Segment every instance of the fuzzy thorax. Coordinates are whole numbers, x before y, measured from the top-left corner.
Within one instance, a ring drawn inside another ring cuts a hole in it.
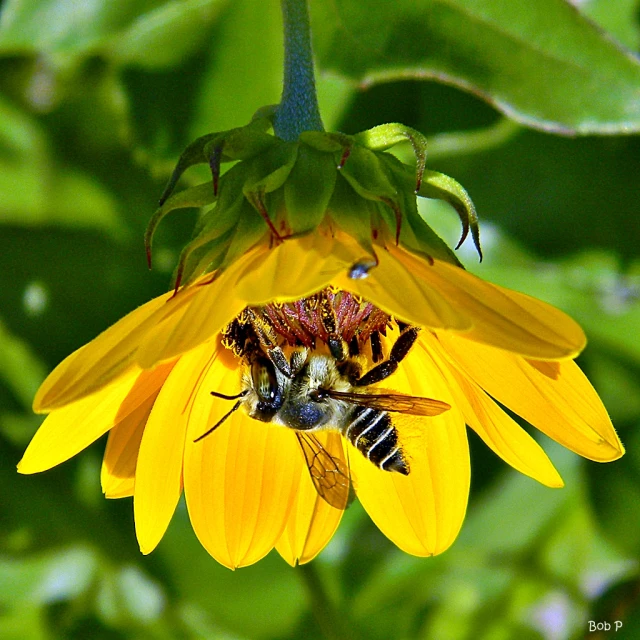
[[[338,369],[335,359],[327,355],[314,354],[309,357],[306,349],[300,349],[293,353],[299,354],[300,366],[299,373],[293,378],[288,378],[275,367],[276,387],[282,398],[282,407],[268,420],[272,423],[299,430],[340,429],[347,420],[350,408],[350,404],[340,400],[329,398],[313,399],[313,392],[320,390],[349,391],[353,388],[348,380]],[[249,367],[243,372],[242,385],[247,392],[242,401],[243,407],[250,417],[261,419],[259,390],[255,388],[255,383]],[[293,360],[299,359],[294,355]]]

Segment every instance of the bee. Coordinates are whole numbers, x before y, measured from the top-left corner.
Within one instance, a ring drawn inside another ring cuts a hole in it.
[[[349,502],[350,486],[349,470],[342,459],[334,456],[323,446],[315,434],[326,430],[338,432],[374,465],[385,471],[409,475],[410,466],[390,414],[394,412],[419,416],[435,416],[451,408],[449,404],[438,400],[395,393],[374,386],[394,373],[417,339],[418,328],[404,324],[387,358],[363,374],[360,357],[349,355],[348,346],[330,309],[333,305],[321,304],[319,313],[326,332],[324,340],[329,353],[322,353],[305,346],[295,348],[288,359],[278,343],[277,334],[264,309],[249,310],[244,321],[228,328],[226,337],[242,354],[246,365],[243,373],[241,393],[233,396],[212,392],[212,396],[237,401],[230,411],[195,441],[200,440],[217,428],[235,411],[241,408],[253,419],[286,427],[295,431],[317,494],[334,507],[344,510]]]

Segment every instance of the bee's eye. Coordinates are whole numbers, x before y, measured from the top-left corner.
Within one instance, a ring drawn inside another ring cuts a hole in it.
[[[252,369],[251,373],[255,390],[261,401],[269,403],[273,402],[277,393],[277,381],[275,371],[271,362],[265,359],[256,360],[252,365]]]

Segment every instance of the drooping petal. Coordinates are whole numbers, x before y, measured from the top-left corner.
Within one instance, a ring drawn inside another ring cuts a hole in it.
[[[318,555],[330,540],[338,526],[342,517],[343,511],[335,508],[319,496],[311,481],[308,468],[304,464],[295,500],[284,531],[276,545],[276,549],[286,562],[292,566],[309,562]],[[322,432],[314,435],[333,458],[337,458],[347,465],[341,435],[336,432]]]
[[[146,554],[155,548],[164,534],[174,512],[182,491],[182,477],[184,442],[195,389],[211,360],[215,357],[217,346],[216,342],[208,342],[181,356],[173,367],[156,399],[146,424],[140,445],[136,467],[134,497],[134,513],[136,532],[141,551]]]
[[[471,322],[463,311],[455,308],[449,299],[434,288],[420,273],[408,268],[385,249],[378,249],[379,263],[366,279],[350,280],[344,273],[335,280],[343,288],[361,296],[381,309],[408,322],[421,326],[434,327],[465,331],[471,329]]]
[[[361,255],[362,251],[356,242],[337,231],[335,236],[319,232],[299,238],[287,240],[271,251],[264,258],[258,257],[244,267],[244,272],[240,275],[235,292],[238,297],[250,305],[258,305],[276,301],[284,301],[302,298],[314,293],[328,286],[337,274],[346,273],[350,265]]]
[[[181,308],[155,325],[144,337],[136,354],[136,360],[144,369],[154,366],[157,362],[178,356],[212,338],[241,311],[247,304],[237,296],[238,283],[247,269],[257,268],[269,255],[267,246],[258,245],[250,252],[240,258],[227,269],[221,272],[215,280],[211,281],[213,276],[206,276],[180,293],[171,304],[180,304]]]
[[[101,484],[105,498],[110,499],[115,499],[132,497],[134,495],[135,483],[135,476],[121,477],[110,476],[101,473]]]
[[[476,341],[498,347],[525,356],[542,360],[574,358],[585,346],[586,338],[580,326],[567,315],[554,307],[530,296],[488,283],[460,268],[437,259],[430,264],[391,244],[388,249],[391,256],[417,280],[424,283],[423,287],[433,289],[432,295],[439,295],[448,301],[467,324],[465,336]],[[420,318],[410,318],[417,324],[435,329],[440,328],[461,329],[451,324],[431,324],[428,317]],[[410,307],[415,303],[411,297],[406,297],[404,305]],[[405,308],[395,311],[400,315],[405,316]]]
[[[279,539],[289,517],[302,470],[302,459],[293,431],[249,418],[242,408],[235,411],[213,432],[198,442],[193,442],[223,417],[233,406],[233,401],[211,397],[210,390],[233,395],[240,390],[240,373],[231,353],[223,351],[208,369],[197,389],[191,413],[185,451],[184,480],[186,501],[194,531],[202,544],[217,561],[230,568],[250,565],[266,555]]]
[[[480,388],[451,362],[435,337],[427,331],[420,335],[418,347],[429,351],[436,365],[447,381],[457,407],[462,411],[465,421],[497,455],[517,470],[550,487],[562,487],[564,484],[559,474],[540,445],[509,416]]]
[[[156,398],[156,394],[147,399],[142,405],[110,430],[101,470],[101,486],[106,498],[119,498],[133,496],[135,483],[135,473],[140,444],[146,423]]]
[[[346,270],[354,259],[355,243],[335,238],[329,234],[318,233],[286,241],[269,251],[268,245],[259,245],[233,263],[214,280],[207,283],[206,277],[188,288],[191,297],[181,302],[179,298],[170,303],[181,306],[145,334],[136,356],[137,362],[144,368],[152,367],[159,361],[175,357],[215,335],[248,305],[256,305],[277,300],[297,299],[324,288],[336,273]]]
[[[581,456],[600,462],[615,460],[623,455],[624,451],[601,400],[585,376],[573,361],[560,361],[553,371],[547,371],[544,366],[534,366],[522,357],[459,337],[439,333],[438,338],[446,350],[455,360],[465,373],[490,395],[550,437]]]
[[[36,413],[44,413],[63,406],[92,393],[104,386],[123,372],[132,364],[134,354],[141,336],[153,325],[155,314],[162,309],[171,294],[165,294],[146,303],[130,313],[86,345],[82,347],[69,356],[52,371],[39,389],[34,400],[33,408]]]
[[[401,367],[384,384],[406,394],[433,398],[447,402],[453,406],[450,410],[431,418],[415,418],[393,414],[392,418],[398,430],[403,447],[409,459],[410,472],[408,476],[380,470],[351,447],[349,456],[357,494],[364,507],[381,531],[403,550],[414,555],[425,556],[441,553],[449,547],[457,536],[466,512],[470,479],[470,462],[464,419],[456,407],[446,381],[440,374],[426,351],[414,348],[403,362]]]
[[[211,290],[205,284],[212,276],[205,276],[191,286],[183,288],[175,295],[171,292],[151,300],[126,316],[89,343],[69,356],[52,372],[41,386],[34,401],[34,412],[44,412],[62,406],[91,393],[106,385],[137,361],[145,368],[151,368],[160,361],[174,358],[213,336],[243,308],[232,294],[239,274],[243,273],[247,264],[260,264],[267,248],[259,244],[237,261],[227,270],[222,272]]]
[[[19,473],[34,473],[48,469],[74,456],[116,425],[125,419],[159,389],[167,375],[167,364],[157,370],[141,372],[138,368],[132,368],[111,384],[87,397],[55,410],[47,417],[35,435],[18,467]]]

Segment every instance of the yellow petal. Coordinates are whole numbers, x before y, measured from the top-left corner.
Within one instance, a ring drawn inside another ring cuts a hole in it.
[[[335,238],[329,235],[318,233],[295,239],[289,239],[272,249],[262,243],[237,260],[220,274],[215,280],[206,284],[196,284],[189,287],[192,296],[185,302],[175,302],[183,305],[145,334],[136,357],[138,363],[144,368],[152,367],[159,361],[174,357],[196,346],[216,334],[248,305],[254,305],[280,300],[300,298],[317,291],[328,285],[335,274],[346,269],[355,258],[355,244]],[[200,283],[206,283],[211,277],[201,278]]]
[[[429,350],[434,361],[447,381],[457,407],[462,411],[465,421],[497,455],[517,470],[550,487],[564,487],[562,479],[544,451],[532,437],[528,434],[470,379],[453,365],[434,336],[428,332],[423,332],[419,339],[419,348]]]
[[[70,403],[103,387],[127,369],[132,363],[137,344],[144,332],[154,325],[155,314],[163,307],[171,294],[165,294],[146,303],[126,316],[102,333],[98,337],[69,356],[53,370],[40,387],[34,400],[33,406],[34,412],[43,413]]]
[[[235,292],[238,298],[250,305],[257,305],[275,301],[293,300],[307,296],[328,286],[336,274],[347,271],[349,267],[362,253],[357,244],[342,234],[338,234],[334,237],[323,233],[313,233],[300,238],[287,240],[264,256],[257,256],[251,263],[247,264],[239,278]]]
[[[151,396],[155,394],[166,376],[166,366],[157,370],[145,372],[133,368],[106,387],[91,395],[52,412],[45,420],[35,435],[18,467],[19,473],[34,473],[48,469],[70,458],[75,455],[120,422],[125,419]]]
[[[135,471],[140,444],[146,423],[156,398],[156,393],[146,401],[126,418],[110,430],[103,460],[101,472],[101,485],[106,498],[119,498],[133,496],[135,481]]]
[[[125,477],[110,477],[105,480],[105,477],[101,475],[101,482],[106,499],[116,499],[132,497],[134,495],[135,483],[135,476]]]
[[[250,419],[241,407],[213,432],[198,442],[193,441],[218,422],[234,405],[232,401],[212,397],[209,392],[213,390],[228,394],[238,393],[240,386],[240,371],[230,352],[222,350],[221,356],[211,364],[196,392],[190,418],[185,453],[184,480],[186,501],[194,531],[202,544],[217,561],[230,568],[250,565],[263,557],[272,549],[284,530],[300,479],[302,461],[294,431]]]
[[[450,403],[452,408],[438,416],[430,418],[414,418],[394,414],[393,418],[409,461],[410,471],[408,476],[380,470],[351,447],[349,455],[357,494],[364,507],[381,531],[403,550],[416,556],[426,556],[441,553],[451,545],[460,530],[466,510],[470,479],[470,462],[464,419],[456,407],[447,384],[426,351],[414,348],[396,373],[388,379],[393,388],[403,393],[433,398]]]
[[[465,337],[539,360],[551,360],[575,357],[585,346],[586,338],[580,326],[566,314],[548,304],[524,294],[488,283],[460,268],[445,262],[437,260],[431,265],[398,247],[390,246],[389,251],[415,278],[424,282],[424,286],[433,287],[438,295],[444,297],[471,326]],[[428,323],[426,317],[424,322],[417,320],[417,324],[434,328],[448,328],[444,325],[433,325]]]
[[[451,300],[441,294],[421,273],[409,268],[385,249],[379,249],[378,254],[379,264],[371,272],[368,278],[357,280],[350,280],[344,272],[336,278],[334,283],[345,289],[362,297],[388,313],[401,318],[405,321],[421,326],[454,329],[458,331],[465,331],[471,329],[471,322],[463,311],[452,306]]]
[[[135,473],[134,514],[137,537],[142,553],[149,553],[156,547],[164,534],[174,512],[182,491],[182,476],[184,443],[194,392],[209,364],[215,356],[217,347],[215,342],[208,342],[181,356],[166,379],[156,399],[146,424],[140,445]],[[171,363],[159,366],[170,367]]]
[[[343,511],[330,506],[326,501],[319,496],[311,481],[308,468],[305,463],[302,470],[298,491],[284,532],[276,544],[276,549],[286,562],[293,566],[306,563],[315,558],[331,539],[340,522]],[[342,436],[336,432],[324,432],[315,434],[327,452],[347,465],[342,442]]]
[[[581,456],[597,461],[609,461],[619,458],[624,451],[601,400],[585,376],[573,361],[561,361],[550,375],[546,375],[544,367],[534,366],[524,358],[456,336],[438,333],[441,343],[467,375],[489,394],[553,439]]]
[[[173,314],[168,315],[144,336],[136,355],[137,362],[144,368],[152,367],[160,361],[175,357],[210,339],[242,311],[247,304],[237,296],[238,283],[247,269],[259,269],[268,251],[267,246],[259,245],[219,274],[214,281],[212,275],[205,276],[182,292],[175,299],[178,307]]]

